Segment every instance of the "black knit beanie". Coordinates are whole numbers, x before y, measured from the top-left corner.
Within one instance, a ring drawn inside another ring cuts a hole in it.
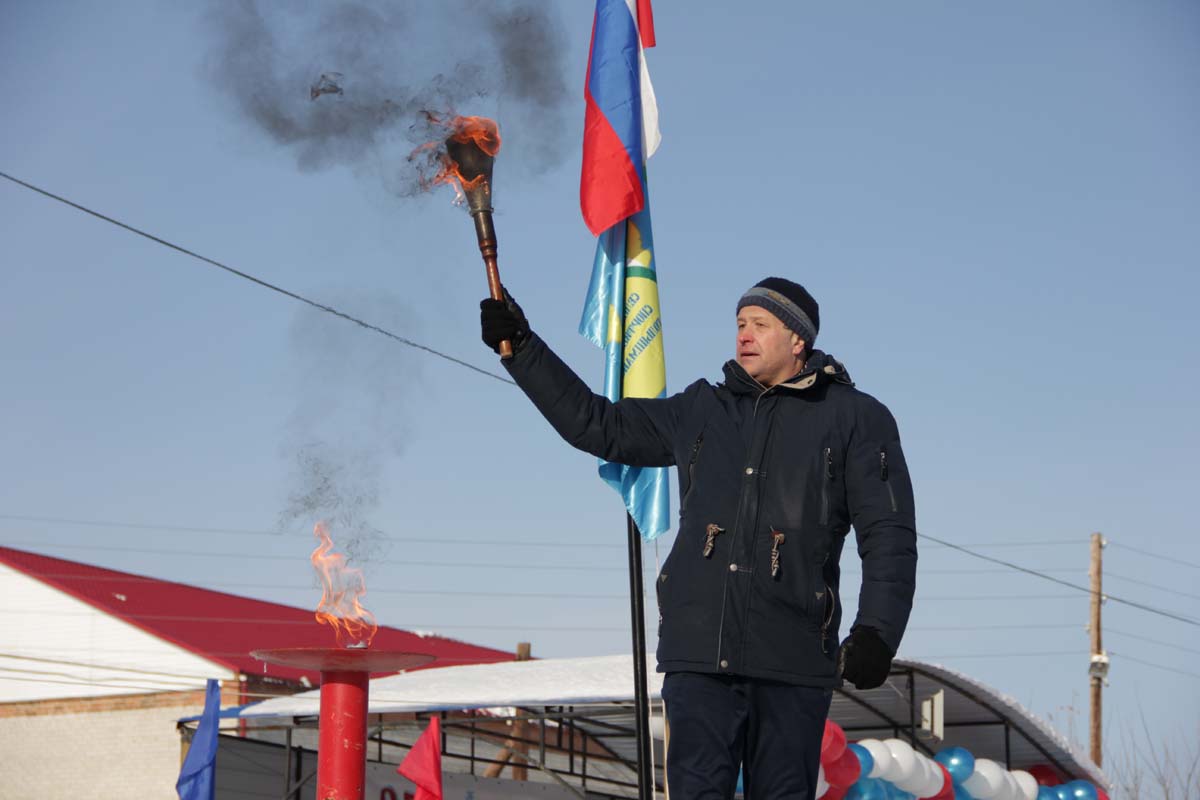
[[[819,305],[803,286],[788,280],[776,277],[769,277],[759,282],[742,296],[737,305],[738,311],[747,306],[752,305],[762,307],[776,316],[791,330],[797,334],[805,341],[807,348],[811,350],[819,330]]]

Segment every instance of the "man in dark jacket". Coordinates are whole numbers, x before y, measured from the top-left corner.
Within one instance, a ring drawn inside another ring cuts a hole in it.
[[[681,515],[675,543],[658,576],[659,628],[658,660],[671,735],[666,771],[672,795],[685,798],[733,798],[739,767],[743,767],[747,796],[755,798],[814,798],[821,739],[833,689],[845,679],[864,690],[884,683],[908,620],[915,586],[916,552],[912,488],[894,419],[883,404],[856,389],[840,362],[811,347],[819,330],[819,305],[800,284],[769,277],[747,291],[737,305],[736,359],[724,364],[725,381],[714,386],[703,379],[666,399],[624,399],[616,403],[592,392],[533,332],[513,300],[481,303],[483,340],[495,350],[502,339],[513,341],[514,356],[504,363],[512,377],[567,443],[606,460],[634,466],[678,466]],[[863,573],[857,617],[840,648],[839,558],[850,527],[854,526]]]

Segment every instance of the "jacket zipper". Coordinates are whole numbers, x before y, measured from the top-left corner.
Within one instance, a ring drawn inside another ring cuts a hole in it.
[[[729,572],[725,572],[722,584],[722,604],[718,627],[718,640],[717,663],[719,667],[723,654],[723,634],[726,599],[728,591]],[[731,553],[734,552],[733,548],[736,543],[740,525],[741,511],[746,492],[745,487],[740,491],[735,513],[733,534],[730,543]],[[756,421],[758,407],[761,400],[773,387],[764,387],[764,391],[756,398],[752,414],[752,420]]]
[[[830,447],[826,447],[823,452],[824,474],[822,485],[820,524],[824,525],[828,523],[830,511],[830,484],[834,477],[834,473],[832,453]]]
[[[885,447],[880,447],[880,478],[887,488],[892,512],[897,512],[898,508],[893,488],[889,480],[889,472],[886,449]]]
[[[688,489],[681,501],[681,513],[694,488],[694,478],[695,466],[698,460],[698,456],[703,444],[703,431],[697,437],[693,445],[688,466]]]
[[[824,576],[824,568],[830,558],[827,552],[819,569],[820,580],[823,587],[823,597],[824,601],[822,617],[822,623],[820,629],[820,638],[822,653],[827,655],[829,651],[827,640],[829,627],[832,622],[836,608],[830,587]]]

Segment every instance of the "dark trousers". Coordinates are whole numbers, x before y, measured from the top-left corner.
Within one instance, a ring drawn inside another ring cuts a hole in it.
[[[833,691],[744,677],[682,672],[666,674],[662,691],[670,732],[666,767],[669,791],[672,800],[730,800],[734,796],[740,766],[746,800],[815,800],[821,741]]]

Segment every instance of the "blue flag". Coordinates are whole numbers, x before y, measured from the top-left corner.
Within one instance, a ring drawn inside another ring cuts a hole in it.
[[[599,237],[590,285],[579,328],[580,334],[605,350],[605,396],[614,402],[624,397],[660,398],[666,395],[665,362],[648,197],[646,207],[606,231]],[[641,468],[600,461],[599,476],[621,494],[627,509],[646,540],[653,540],[670,527],[669,482],[666,468]]]
[[[219,681],[209,678],[206,687],[205,707],[185,758],[176,787],[180,800],[213,800],[215,792],[215,766],[218,743],[220,700]]]

